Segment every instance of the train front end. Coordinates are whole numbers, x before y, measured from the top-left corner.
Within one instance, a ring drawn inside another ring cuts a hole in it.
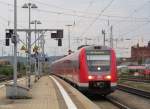
[[[92,47],[88,47],[85,49],[86,57],[86,61],[88,72],[87,78],[88,84],[88,91],[92,92],[93,93],[97,93],[102,95],[106,95],[112,92],[116,89],[117,81],[117,73],[116,62],[116,58],[114,50],[108,47],[104,46],[90,46]]]

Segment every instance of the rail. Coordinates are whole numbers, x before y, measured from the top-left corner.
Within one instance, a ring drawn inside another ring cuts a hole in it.
[[[7,80],[11,80],[13,78],[11,77],[0,77],[0,82],[6,81]]]
[[[150,92],[145,91],[134,88],[124,85],[119,84],[117,88],[120,90],[130,93],[140,96],[146,98],[150,98]]]
[[[1,82],[13,79],[13,76],[0,76],[0,82]],[[18,77],[19,78],[23,76],[22,74],[18,74],[17,78]]]
[[[132,81],[137,82],[150,83],[150,80],[139,79],[131,78],[133,79],[127,78],[119,78],[122,80]]]
[[[118,101],[110,96],[107,96],[106,99],[113,104],[121,109],[132,109],[130,108],[124,104],[123,104],[119,101]]]

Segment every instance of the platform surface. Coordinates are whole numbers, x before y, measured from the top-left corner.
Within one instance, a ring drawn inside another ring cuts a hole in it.
[[[68,108],[62,95],[60,91],[54,81],[48,76],[44,76],[36,83],[35,83],[30,91],[30,95],[33,97],[30,99],[20,99],[16,100],[6,99],[5,94],[5,88],[6,87],[0,88],[0,109],[68,109]],[[85,98],[79,97],[83,95],[77,94],[79,93],[75,91],[70,87],[62,85],[62,86],[68,88],[66,89],[67,91],[65,92],[69,92],[70,95],[68,96],[73,96],[72,100],[73,98],[76,106],[77,104],[77,109],[87,109],[93,107],[96,109],[97,107],[98,106],[94,106],[96,105]],[[79,98],[84,100],[84,102],[83,103],[76,99],[74,98]],[[23,80],[20,84],[24,84]],[[60,82],[60,81],[57,77],[56,79]],[[87,106],[87,104],[89,105],[91,106]],[[67,83],[62,83],[65,84]],[[84,105],[85,102],[85,107]]]

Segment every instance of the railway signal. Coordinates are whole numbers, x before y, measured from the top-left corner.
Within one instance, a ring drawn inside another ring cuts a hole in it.
[[[62,46],[62,39],[58,39],[58,46]]]
[[[59,38],[63,38],[63,30],[57,30],[55,33],[51,33],[51,38],[58,39]]]
[[[6,33],[6,38],[5,45],[8,46],[10,45],[9,38],[11,38],[11,34],[10,33]]]
[[[58,46],[62,46],[62,42],[63,34],[63,30],[57,30],[55,33],[51,33],[51,38],[54,39],[58,40]]]
[[[6,32],[6,36],[4,37],[6,37],[5,41],[5,45],[8,46],[10,45],[10,43],[9,39],[12,38],[13,32],[14,31],[10,29],[10,30]]]
[[[28,71],[27,69],[28,73],[27,71],[28,77],[28,86],[29,88],[31,84],[30,83],[30,79],[31,65],[30,67],[31,63],[31,52],[30,50],[32,46],[35,42],[36,44],[36,41],[41,40],[40,42],[41,42],[40,46],[41,46],[40,48],[42,49],[41,54],[43,54],[39,57],[44,57],[44,46],[45,42],[44,37],[45,32],[51,32],[56,31],[56,37],[53,38],[56,38],[58,41],[58,46],[62,46],[63,30],[61,29],[35,29],[37,30],[33,29],[29,28],[30,29],[17,29],[15,26],[15,29],[6,29],[7,34],[5,35],[7,36],[6,39],[7,39],[6,41],[6,45],[9,46],[9,38],[13,39],[12,40],[12,44],[13,42],[15,46],[14,47],[14,72],[15,72],[14,75],[14,83],[16,87],[17,85],[17,81],[16,83],[17,78],[16,76],[17,72],[16,65],[17,56],[16,53],[17,49],[17,45],[18,41],[22,42],[25,46],[27,44],[20,40],[19,37],[17,33],[22,32],[28,33],[28,36],[26,36],[29,40],[29,36],[31,36],[31,33],[36,31],[38,34],[42,34],[33,42],[33,44],[31,44],[31,40],[29,41],[28,39],[28,45],[27,43],[28,47],[26,48],[26,52],[30,58],[28,58],[28,61],[30,64],[29,63],[27,67]],[[38,73],[40,74],[39,72],[42,72],[42,64],[39,66],[38,67],[39,71]],[[38,49],[36,46],[34,49],[34,51],[35,53]],[[38,60],[38,65],[39,65],[39,61]],[[39,60],[41,59],[37,59]]]

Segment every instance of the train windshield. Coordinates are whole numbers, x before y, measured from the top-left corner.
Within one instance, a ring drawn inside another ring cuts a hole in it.
[[[110,71],[110,55],[109,51],[88,51],[87,54],[87,60],[89,71],[94,72],[106,72]]]

